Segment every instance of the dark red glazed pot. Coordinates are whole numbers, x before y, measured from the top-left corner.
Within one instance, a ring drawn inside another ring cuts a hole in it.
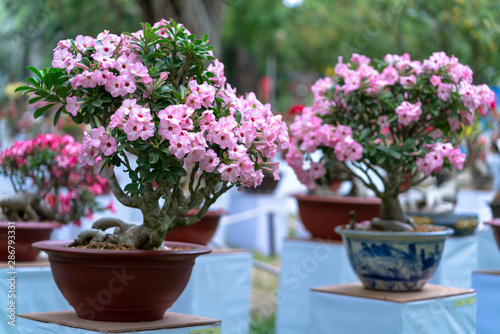
[[[334,228],[339,225],[349,224],[350,218],[349,214],[351,210],[356,211],[356,221],[370,220],[375,217],[379,217],[381,201],[379,198],[355,197],[339,197],[301,194],[291,195],[296,198],[298,203],[300,217],[304,226],[311,234],[312,238],[316,238],[328,240],[342,240],[340,235],[335,232]]]
[[[174,230],[174,231],[168,233],[165,237],[165,241],[172,241],[193,243],[203,245],[207,245],[211,240],[218,226],[219,222],[221,216],[227,213],[224,209],[217,210],[209,210],[199,222],[188,226],[184,226]],[[185,216],[195,215],[199,210],[190,210]]]
[[[485,221],[484,223],[491,226],[494,236],[497,246],[500,250],[500,219],[493,219],[490,221]]]
[[[44,241],[34,243],[33,248],[47,252],[54,281],[65,298],[74,309],[80,318],[103,321],[135,322],[161,319],[166,311],[178,298],[188,283],[196,257],[211,251],[208,247],[194,244],[174,242],[166,242],[165,245],[174,248],[183,248],[178,250],[145,251],[103,250],[75,248],[66,247],[72,240]]]
[[[0,222],[0,261],[9,261],[9,240],[13,240],[14,243],[11,242],[11,251],[14,246],[15,256],[15,262],[21,262],[34,261],[39,253],[39,251],[33,249],[31,245],[35,242],[50,239],[53,229],[59,227],[61,224],[54,222],[14,222],[9,224],[9,222]],[[9,239],[9,235],[15,237]],[[14,226],[14,228],[10,227],[8,226]]]

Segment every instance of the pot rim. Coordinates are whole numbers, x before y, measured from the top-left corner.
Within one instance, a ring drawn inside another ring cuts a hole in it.
[[[356,204],[367,204],[380,205],[382,201],[377,197],[366,197],[344,196],[327,196],[312,194],[295,193],[290,195],[298,200],[307,201],[321,202],[328,203],[333,203]]]
[[[66,253],[86,255],[92,254],[92,255],[120,257],[140,256],[142,257],[159,258],[170,255],[194,255],[196,256],[209,253],[212,251],[209,247],[192,243],[164,241],[164,244],[168,246],[179,247],[190,247],[190,249],[172,250],[163,250],[159,251],[151,250],[106,250],[94,249],[74,248],[66,247],[67,244],[73,242],[72,238],[67,240],[51,240],[39,241],[32,244],[32,247],[37,250],[41,251],[57,253]]]
[[[223,215],[228,215],[228,211],[223,208],[218,208],[220,209],[208,210],[203,217],[224,216]],[[184,215],[184,216],[188,216],[195,215],[198,211],[199,213],[199,209],[191,209],[185,214]]]
[[[0,221],[0,228],[6,228],[9,226],[13,226],[13,225],[9,223],[14,223],[15,229],[50,229],[57,228],[62,226],[63,225],[57,222],[23,222],[25,221],[20,222],[12,221],[14,222],[4,221]]]
[[[409,238],[414,237],[438,237],[442,236],[445,237],[454,233],[454,229],[440,225],[435,225],[443,228],[443,230],[439,231],[418,232],[380,231],[356,230],[345,228],[348,225],[340,225],[335,228],[335,232],[342,235],[342,236],[353,237],[357,236],[362,237],[368,237],[374,239],[379,239],[376,237],[380,237],[380,239],[395,237],[405,237]]]
[[[492,220],[488,221],[484,221],[484,225],[485,224],[492,226],[496,226],[500,227],[500,219],[496,218],[498,219],[493,218]]]

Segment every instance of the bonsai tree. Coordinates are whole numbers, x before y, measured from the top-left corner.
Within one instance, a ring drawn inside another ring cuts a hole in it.
[[[69,135],[57,135],[51,133],[38,135],[35,139],[16,142],[10,148],[3,150],[0,154],[0,173],[11,181],[15,194],[0,194],[0,221],[28,221],[32,222],[41,221],[55,221],[65,224],[71,222],[79,224],[82,217],[91,216],[93,212],[105,210],[95,198],[109,190],[106,180],[95,174],[92,168],[82,164],[79,160],[82,145],[78,143]],[[114,205],[110,204],[107,208],[112,209]]]
[[[193,224],[200,220],[217,198],[232,187],[255,187],[263,181],[263,170],[271,171],[275,179],[279,179],[278,163],[271,161],[278,150],[286,148],[289,141],[287,129],[280,116],[274,116],[269,106],[259,102],[253,93],[240,97],[226,81],[223,64],[213,57],[213,48],[207,44],[208,35],[198,39],[181,24],[163,20],[151,26],[146,22],[138,32],[115,35],[105,30],[95,38],[81,35],[72,40],[61,40],[55,49],[52,68],[39,70],[29,67],[37,76],[27,79],[30,85],[18,89],[35,94],[32,103],[41,100],[51,103],[35,111],[35,117],[39,117],[51,106],[60,105],[54,117],[55,124],[62,114],[68,114],[75,123],[85,123],[91,125],[92,131],[84,134],[81,160],[107,179],[112,192],[123,205],[141,210],[143,217],[143,225],[128,224],[116,218],[103,218],[95,222],[92,230],[83,231],[75,242],[80,245],[95,241],[132,245],[139,249],[155,249],[161,247],[166,233],[182,226]],[[116,177],[115,168],[122,168],[131,181],[122,188]],[[201,208],[196,215],[182,216],[195,206]],[[187,178],[188,192],[184,192],[181,186],[183,178]],[[103,232],[111,227],[117,227],[112,235]]]
[[[457,145],[457,136],[462,130],[462,125],[471,125],[476,113],[485,114],[495,102],[495,94],[485,85],[472,85],[473,74],[468,66],[460,64],[456,56],[449,57],[443,52],[436,52],[423,62],[411,60],[409,55],[386,55],[383,60],[373,60],[361,55],[353,54],[349,63],[344,63],[341,56],[335,67],[335,75],[318,80],[312,87],[314,98],[313,105],[304,109],[290,127],[291,141],[286,158],[287,163],[293,168],[299,180],[312,190],[328,179],[329,166],[335,160],[345,164],[351,174],[359,179],[382,200],[380,217],[372,220],[372,227],[391,230],[411,230],[415,227],[407,218],[398,198],[399,194],[418,184],[428,177],[437,175],[445,169],[462,170],[466,156]],[[320,158],[314,159],[312,154],[321,151]]]

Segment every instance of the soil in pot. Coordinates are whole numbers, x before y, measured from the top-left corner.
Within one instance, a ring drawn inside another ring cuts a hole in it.
[[[7,261],[14,258],[16,262],[22,262],[35,261],[39,253],[38,250],[33,249],[31,245],[35,242],[43,240],[49,240],[54,228],[60,227],[60,223],[50,222],[0,222],[0,261]],[[12,251],[14,251],[14,257],[8,258]],[[9,240],[12,240],[11,244],[9,246]]]
[[[211,252],[210,248],[200,245],[176,242],[165,242],[167,246],[178,250],[145,251],[139,250],[123,250],[89,249],[66,247],[72,240],[52,240],[33,243],[35,249],[45,251],[48,255],[52,273],[55,282],[62,294],[80,318],[103,321],[148,321],[162,318],[167,309],[176,301],[188,283],[196,257]]]

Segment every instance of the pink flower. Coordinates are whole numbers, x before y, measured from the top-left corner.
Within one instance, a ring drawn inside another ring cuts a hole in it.
[[[389,127],[390,125],[390,123],[388,121],[388,116],[386,115],[382,116],[379,116],[377,120],[377,124],[380,128],[381,130]]]
[[[106,135],[104,135],[101,137],[99,149],[105,156],[109,156],[116,152],[117,147],[117,143],[115,137]]]
[[[310,165],[309,173],[312,178],[316,179],[320,178],[326,174],[326,169],[323,163],[319,162],[311,162],[311,167]]]
[[[311,90],[314,95],[314,97],[317,97],[324,96],[329,90],[333,85],[333,82],[331,78],[327,77],[321,79],[318,79],[316,82],[311,88]]]
[[[425,161],[428,166],[428,168],[432,169],[433,171],[438,170],[442,167],[443,163],[443,157],[440,153],[435,151],[431,151],[425,155]]]
[[[437,86],[441,84],[441,77],[439,76],[433,75],[430,79],[431,84],[435,86]]]
[[[410,87],[415,85],[417,80],[415,75],[411,74],[413,75],[407,76],[400,76],[399,81],[402,86],[406,87]]]
[[[179,159],[182,159],[185,155],[189,153],[191,149],[191,141],[189,137],[181,132],[179,135],[175,135],[175,134],[171,136],[170,141],[169,151],[173,154]]]
[[[213,149],[208,149],[203,157],[200,162],[200,169],[209,173],[212,173],[217,166],[219,165],[220,161],[220,160],[217,155]]]
[[[76,96],[72,97],[67,97],[66,100],[67,104],[66,105],[66,111],[72,115],[75,116],[77,115],[80,108],[80,104],[79,103]]]
[[[221,163],[217,170],[221,173],[221,179],[222,181],[234,183],[238,181],[238,166],[235,164],[227,164]]]
[[[455,170],[462,170],[464,166],[464,163],[466,159],[466,155],[461,152],[460,148],[456,148],[448,152],[448,160],[449,158],[451,164]]]
[[[398,116],[398,123],[407,126],[412,122],[414,122],[418,120],[422,112],[420,103],[412,104],[406,101],[404,101],[401,105],[397,107],[395,111]]]

